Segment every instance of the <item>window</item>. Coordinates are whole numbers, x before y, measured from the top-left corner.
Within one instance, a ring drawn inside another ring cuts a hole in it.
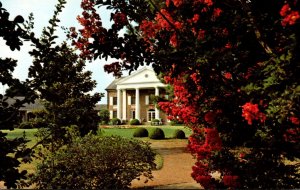
[[[117,105],[117,97],[113,97],[113,105]]]
[[[117,111],[113,111],[113,118],[117,118]]]
[[[155,110],[151,109],[149,110],[148,111],[148,121],[150,121],[151,122],[154,118],[155,120]]]
[[[149,104],[152,105],[154,104],[154,100],[155,96],[154,94],[151,94],[149,100]]]
[[[133,105],[137,104],[135,102],[135,97],[131,96],[131,104]]]
[[[135,119],[135,111],[133,110],[131,110],[131,116],[130,114],[131,119]]]

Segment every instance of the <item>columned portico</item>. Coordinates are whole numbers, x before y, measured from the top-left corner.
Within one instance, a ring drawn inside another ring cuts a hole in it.
[[[121,119],[121,90],[119,89],[117,89],[117,118]]]
[[[123,115],[122,120],[125,120],[123,121],[127,120],[126,116],[127,118],[127,110],[126,95],[126,89],[122,90],[123,93],[123,95],[122,104],[123,102],[122,109],[123,107],[122,112],[122,117]]]
[[[139,88],[136,88],[135,101],[136,101],[135,104],[135,114],[136,120],[137,118],[140,122],[141,121],[140,118],[140,99]]]
[[[155,119],[160,119],[160,117],[159,114],[160,116],[159,109],[157,108],[157,104],[155,107]],[[155,96],[159,96],[159,88],[157,87],[155,87]]]

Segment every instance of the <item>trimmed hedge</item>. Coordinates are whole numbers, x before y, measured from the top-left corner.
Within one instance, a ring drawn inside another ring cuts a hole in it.
[[[151,121],[151,125],[156,125],[154,124],[158,125],[160,121],[159,119],[154,119]]]
[[[155,129],[151,131],[149,135],[149,138],[152,139],[158,139],[156,140],[161,139],[165,139],[165,135],[163,130],[159,128],[153,128]]]
[[[117,118],[114,118],[110,120],[110,124],[113,125],[121,125],[121,120]]]
[[[140,125],[140,121],[137,119],[133,119],[130,121],[130,125]]]
[[[133,134],[133,137],[148,137],[149,134],[147,129],[142,127],[140,128],[136,128]]]
[[[178,129],[177,128],[174,132],[173,138],[180,139],[185,139],[185,134],[183,130]]]
[[[24,122],[22,122],[19,126],[20,129],[33,129],[34,128],[32,122],[26,121]]]

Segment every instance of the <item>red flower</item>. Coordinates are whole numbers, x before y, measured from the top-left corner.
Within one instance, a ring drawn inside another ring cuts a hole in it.
[[[224,179],[222,180],[225,186],[232,187],[237,187],[239,186],[238,179],[240,177],[236,176],[226,175],[222,178]]]
[[[223,11],[219,8],[215,8],[213,12],[213,16],[212,17],[214,21],[217,17],[219,17],[222,12]]]
[[[203,40],[205,36],[205,30],[200,29],[198,33],[198,38],[197,36],[198,40]]]
[[[243,159],[245,157],[245,153],[241,153],[240,152],[239,157]]]
[[[123,13],[117,13],[113,15],[113,19],[115,23],[116,24],[120,26],[123,26],[127,24],[128,23],[127,16]]]
[[[224,77],[227,79],[231,79],[232,78],[232,74],[230,72],[226,72],[225,74],[224,72]]]
[[[259,107],[258,109],[258,104],[253,104],[249,102],[242,106],[243,111],[242,109],[242,115],[245,119],[246,120],[247,120],[249,125],[252,125],[252,120],[259,120],[259,118],[261,122],[264,122],[266,119],[266,117],[264,113],[260,112]]]
[[[212,179],[211,176],[207,175],[205,176],[197,176],[195,180],[199,183],[205,188],[203,189],[208,189],[210,187],[211,179]]]
[[[218,132],[216,128],[205,128],[204,130],[206,134],[206,138],[205,140],[204,147],[208,147],[206,148],[213,150],[217,150],[217,151],[221,150],[222,146],[222,142]]]
[[[199,17],[199,14],[194,14],[194,18],[193,16],[192,20],[195,24],[199,19],[200,15]]]
[[[176,33],[173,33],[173,34],[170,39],[170,44],[174,47],[176,48],[178,44]]]
[[[173,0],[174,6],[178,7],[182,5],[183,1],[184,0]]]
[[[227,43],[225,46],[226,50],[227,49],[233,48],[232,47],[231,43]]]
[[[211,112],[207,112],[204,117],[204,119],[207,123],[211,124],[215,123],[216,115],[215,113],[210,111]]]
[[[292,116],[289,118],[292,123],[296,125],[299,125],[300,123],[300,122],[299,118],[295,117],[296,116]]]
[[[281,8],[280,13],[280,15],[283,17],[287,16],[287,15],[290,11],[291,9],[289,5],[290,4],[286,4]]]

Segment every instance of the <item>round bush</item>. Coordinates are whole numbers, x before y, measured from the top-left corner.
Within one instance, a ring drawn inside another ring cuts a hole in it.
[[[183,131],[179,129],[178,129],[174,131],[174,133],[173,137],[177,139],[185,139],[185,135],[184,131]]]
[[[148,130],[144,128],[136,128],[133,134],[133,137],[148,137]]]
[[[59,150],[52,154],[49,154],[45,160],[39,164],[37,171],[32,179],[32,181],[38,189],[129,189],[132,181],[142,175],[145,176],[145,180],[148,180],[152,178],[151,172],[155,167],[155,154],[151,148],[149,143],[133,139],[127,139],[119,136],[105,137],[101,137],[89,134],[82,138],[78,137],[65,147],[61,147]]]
[[[140,123],[138,119],[133,119],[130,121],[130,125],[140,125]]]
[[[159,120],[158,119],[154,119],[151,121],[151,125],[156,125],[154,124],[158,125],[159,124]]]
[[[28,122],[30,121],[26,122],[22,122],[19,126],[20,129],[32,129],[33,127],[33,126],[32,122]]]
[[[153,128],[155,129],[151,131],[149,137],[151,139],[164,139],[165,137],[164,131],[162,129],[158,128]]]
[[[121,124],[121,120],[117,118],[113,118],[113,120],[112,118],[110,122],[111,124],[112,125],[120,125]]]
[[[44,128],[48,127],[48,123],[43,119],[41,118],[36,118],[32,120],[31,121],[33,128]]]

